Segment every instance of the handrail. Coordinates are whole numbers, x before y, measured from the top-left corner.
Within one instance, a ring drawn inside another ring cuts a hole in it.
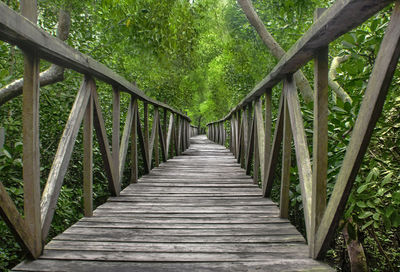
[[[143,160],[145,173],[149,173],[152,168],[159,166],[160,158],[165,162],[170,156],[179,155],[190,146],[189,136],[195,132],[190,127],[190,118],[169,106],[147,96],[137,87],[102,64],[74,49],[35,26],[36,10],[35,1],[21,0],[21,8],[23,16],[8,8],[4,3],[0,3],[0,39],[20,47],[24,51],[25,61],[22,114],[23,124],[23,169],[24,191],[24,217],[20,214],[0,180],[0,214],[13,232],[21,246],[34,258],[38,258],[42,252],[44,242],[48,235],[63,182],[81,124],[83,123],[83,182],[84,216],[91,216],[93,212],[93,128],[96,133],[104,165],[104,170],[108,181],[110,193],[115,196],[120,195],[121,185],[129,144],[131,148],[131,183],[138,182],[138,144]],[[73,69],[85,76],[77,94],[58,146],[42,196],[40,194],[39,106],[39,64],[41,57],[60,66]],[[94,77],[111,85],[113,90],[112,131],[112,149],[107,138],[106,127]],[[127,111],[126,120],[121,138],[120,131],[120,118],[121,112],[120,91],[126,92],[132,96]],[[149,136],[149,104],[153,105],[152,128]],[[139,114],[139,100],[143,102],[143,125]]]
[[[400,54],[400,2],[396,3],[392,16],[379,50],[352,133],[341,168],[337,177],[331,197],[327,204],[328,132],[328,44],[363,22],[393,1],[369,0],[336,1],[327,11],[317,10],[316,17],[320,16],[306,33],[285,55],[273,69],[271,73],[255,86],[253,90],[234,108],[223,118],[217,121],[208,123],[207,135],[210,140],[223,145],[227,144],[237,160],[249,175],[252,168],[254,182],[258,184],[258,173],[261,173],[263,196],[270,197],[281,144],[283,141],[280,205],[280,217],[288,218],[291,147],[292,138],[294,143],[303,204],[307,238],[311,257],[318,259],[323,257],[334,234],[344,210],[353,183],[359,170],[378,118],[381,114],[385,100]],[[313,168],[312,166],[296,86],[292,75],[314,57],[314,78],[315,82],[314,101],[313,157]],[[272,87],[283,81],[283,86],[274,133],[272,138]],[[265,111],[264,115],[261,98],[265,95]]]
[[[33,23],[23,16],[12,10],[5,4],[0,1],[0,40],[6,41],[23,49],[28,51],[34,48],[37,52],[39,57],[60,66],[74,70],[82,74],[88,74],[101,80],[115,87],[121,91],[127,92],[152,105],[167,109],[189,120],[190,118],[166,104],[153,99],[144,94],[140,89],[104,65],[98,62],[92,58],[67,45],[67,44],[39,28]]]
[[[280,82],[289,74],[294,73],[313,58],[314,53],[321,47],[327,46],[331,42],[335,40],[343,34],[358,26],[379,11],[394,1],[392,0],[347,0],[345,1],[336,1],[329,9],[325,11],[303,36],[294,44],[267,76],[254,87],[251,92],[234,107],[226,116],[219,120],[207,124],[225,121],[231,118],[233,114],[255,100],[266,92],[267,92]]]

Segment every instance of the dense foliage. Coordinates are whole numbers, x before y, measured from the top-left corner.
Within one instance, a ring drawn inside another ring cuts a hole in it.
[[[245,96],[272,68],[277,62],[263,44],[234,0],[215,1],[211,0],[128,0],[62,1],[39,0],[39,26],[55,36],[58,12],[61,6],[71,12],[71,34],[67,43],[111,68],[145,91],[148,95],[188,113],[194,123],[204,126],[207,122],[221,118]],[[400,73],[397,69],[384,109],[383,117],[379,120],[372,140],[349,200],[343,220],[349,223],[350,239],[358,239],[364,248],[371,271],[388,271],[400,269],[400,165],[400,99],[398,95],[400,83]],[[392,7],[388,7],[358,28],[340,38],[330,46],[330,59],[336,56],[351,55],[350,59],[338,68],[338,82],[353,100],[352,104],[345,104],[332,95],[330,100],[328,196],[333,188],[357,114]],[[80,74],[67,70],[64,81],[41,89],[40,127],[41,157],[41,181],[43,189],[60,138],[82,78]],[[252,2],[268,29],[286,51],[312,24],[314,7],[329,7],[332,1],[315,0],[285,1],[272,0],[262,1],[257,0]],[[6,128],[6,142],[0,157],[0,178],[19,209],[23,212],[21,101],[20,97],[0,106],[0,127]],[[82,217],[82,137],[80,132],[61,193],[51,231],[51,238]],[[0,88],[10,82],[21,77],[23,70],[23,56],[19,49],[0,41]],[[23,258],[23,253],[3,221],[0,221],[0,270],[10,269]],[[294,157],[291,181],[291,219],[303,233],[302,205]],[[349,271],[349,264],[343,236],[340,229],[326,258],[340,271]],[[107,182],[103,172],[99,149],[95,145],[94,190],[96,205],[102,203],[108,195]],[[309,144],[312,143],[312,105],[302,103],[303,117]],[[111,113],[111,88],[98,81],[104,113]],[[313,65],[311,61],[302,69],[312,85]],[[273,92],[274,116],[277,108],[281,85],[277,85]],[[18,1],[1,0],[14,9],[19,10]],[[277,181],[274,191],[274,200],[279,197],[279,185]],[[111,128],[111,114],[106,114],[107,129]],[[123,105],[127,105],[129,97],[123,94]],[[44,70],[50,64],[42,60],[41,65]],[[124,185],[129,181],[129,170]],[[278,181],[280,175],[278,170],[276,176]]]

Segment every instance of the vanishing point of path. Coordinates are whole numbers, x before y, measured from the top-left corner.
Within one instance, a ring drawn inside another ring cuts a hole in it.
[[[37,261],[26,261],[17,266],[15,270],[22,271],[196,271],[332,271],[330,267],[308,257],[308,248],[303,237],[288,221],[279,218],[279,209],[270,199],[262,198],[260,189],[256,186],[227,149],[211,142],[204,135],[191,138],[191,147],[182,154],[152,170],[150,174],[142,177],[137,184],[132,184],[122,191],[120,197],[112,197],[104,204],[98,207],[91,218],[84,218],[51,241],[45,248],[44,253]]]

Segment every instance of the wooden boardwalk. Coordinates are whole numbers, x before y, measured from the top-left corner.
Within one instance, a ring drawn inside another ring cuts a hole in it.
[[[332,271],[331,267],[308,257],[308,248],[303,237],[287,220],[280,219],[278,208],[271,200],[261,197],[261,190],[252,184],[252,180],[236,162],[229,150],[211,142],[203,136],[198,136],[191,139],[191,146],[183,155],[170,160],[141,178],[137,184],[132,184],[122,191],[120,197],[112,197],[104,204],[98,207],[91,218],[84,218],[48,243],[45,247],[44,253],[37,261],[25,261],[16,267],[16,271],[190,271]]]

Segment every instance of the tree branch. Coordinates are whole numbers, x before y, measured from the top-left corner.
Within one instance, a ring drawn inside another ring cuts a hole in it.
[[[347,102],[352,103],[352,99],[350,97],[344,90],[336,81],[337,75],[336,69],[338,68],[340,64],[346,61],[350,58],[350,54],[345,56],[339,57],[334,57],[328,74],[328,83],[329,85],[336,94],[343,102]]]
[[[53,64],[50,67],[50,68],[40,73],[40,85],[41,87],[61,81],[64,79],[64,68]],[[16,80],[11,83],[0,89],[0,106],[12,99],[22,94],[23,78]],[[59,13],[58,25],[57,30],[57,36],[60,40],[65,41],[68,37],[70,31],[70,27],[71,21],[69,12],[61,9]]]

